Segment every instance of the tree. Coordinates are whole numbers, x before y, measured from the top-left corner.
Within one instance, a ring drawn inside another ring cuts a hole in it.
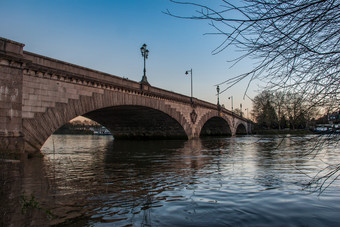
[[[260,128],[269,129],[277,129],[278,127],[278,123],[277,116],[273,107],[269,101],[268,100],[265,104],[261,113],[258,117],[257,120],[258,125]]]
[[[283,107],[285,100],[285,96],[284,92],[280,91],[273,93],[273,105],[276,111],[278,119],[278,126],[280,130],[282,125],[282,124],[285,125],[280,121],[285,120],[285,119],[283,115]],[[282,127],[284,128],[286,127]]]
[[[285,116],[283,116],[285,115],[281,116],[279,123],[279,129],[284,129],[288,127],[287,120]]]
[[[310,106],[308,102],[304,100],[303,96],[299,94],[293,93],[287,93],[282,103],[282,109],[284,116],[285,114],[288,119],[290,119],[289,124],[291,129],[303,129],[308,128],[308,122],[310,122],[312,118],[316,117],[318,114],[318,110],[319,109],[314,106]]]
[[[265,104],[269,101],[271,102],[272,97],[272,93],[270,91],[266,90],[264,91],[263,91],[259,94],[254,97],[253,102],[253,106],[252,111],[251,113],[257,123],[259,117],[263,112]]]
[[[304,119],[303,114],[304,116],[304,111],[305,111],[303,107],[302,97],[299,95],[294,93],[288,93],[286,99],[285,105],[287,116],[288,114],[290,127],[293,130],[298,128],[299,127],[297,126],[302,124],[301,120]]]
[[[274,95],[269,91],[264,91],[254,97],[253,104],[253,111],[252,113],[259,127],[265,129],[274,129],[278,128],[278,118],[274,108],[272,104]]]

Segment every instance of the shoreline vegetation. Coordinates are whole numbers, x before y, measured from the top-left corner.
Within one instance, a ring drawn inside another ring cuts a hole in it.
[[[312,134],[316,134],[316,133],[310,130],[306,129],[280,129],[282,130],[276,129],[269,129],[265,130],[254,130],[253,134],[256,135],[285,135],[289,134],[294,135],[303,135]]]
[[[260,130],[254,130],[252,134],[257,135],[281,135],[285,134],[300,135],[312,134],[316,134],[316,133],[310,130],[304,129],[280,129],[282,130],[276,129],[262,129]],[[85,130],[68,128],[61,128],[54,132],[54,134],[61,135],[95,135],[94,131],[86,129]]]
[[[53,133],[59,135],[101,135],[108,134],[109,131],[99,124],[95,122],[87,121],[82,122],[80,121],[76,121],[74,122],[70,122],[64,125]],[[274,128],[276,129],[268,128],[260,128],[258,124],[255,124],[251,134],[258,135],[284,135],[286,134],[297,135],[316,134],[321,133],[316,130],[316,127],[308,129],[306,128],[299,129],[287,128],[280,128],[282,129]]]

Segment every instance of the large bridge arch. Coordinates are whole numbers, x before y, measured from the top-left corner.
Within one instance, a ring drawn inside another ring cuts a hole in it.
[[[205,114],[204,114],[198,123],[196,127],[196,135],[200,136],[227,135],[233,135],[233,128],[232,123],[228,117],[227,117],[222,113],[216,110],[212,110]]]
[[[79,99],[71,99],[66,103],[56,103],[54,107],[48,107],[44,113],[35,113],[33,118],[27,118],[23,119],[23,129],[25,144],[25,150],[31,153],[39,151],[42,146],[48,138],[51,135],[59,128],[77,116],[85,116],[98,122],[101,123],[113,131],[113,128],[106,124],[104,120],[99,117],[96,117],[96,113],[100,112],[97,110],[106,110],[112,108],[112,110],[134,110],[139,109],[143,115],[143,113],[152,113],[151,117],[155,117],[158,114],[159,119],[164,119],[170,126],[162,130],[173,130],[174,136],[178,137],[183,136],[187,138],[191,138],[191,131],[190,126],[182,114],[160,99],[155,98],[151,96],[125,92],[125,93],[118,92],[116,91],[106,90],[101,94],[97,93],[93,93],[92,96],[80,96]],[[171,132],[166,132],[166,136],[170,137]],[[138,138],[144,134],[136,135]],[[154,135],[144,135],[152,137]]]
[[[136,105],[120,105],[118,106],[113,106],[97,110],[87,113],[83,116],[91,119],[106,127],[113,135],[115,139],[189,139],[181,124],[172,117],[165,113],[165,112],[148,107]]]
[[[236,135],[246,135],[248,134],[247,125],[242,122],[239,122],[236,126]]]

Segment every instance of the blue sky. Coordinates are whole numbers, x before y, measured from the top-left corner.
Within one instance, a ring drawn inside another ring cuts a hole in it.
[[[203,34],[214,31],[207,21],[184,20],[165,15],[162,11],[168,10],[183,15],[190,15],[194,13],[192,8],[175,5],[167,0],[43,0],[0,0],[0,36],[5,38],[24,43],[24,50],[123,77],[136,81],[140,81],[143,73],[143,59],[140,53],[140,47],[146,43],[150,52],[147,62],[147,75],[149,83],[154,86],[190,96],[190,77],[184,75],[186,70],[193,68],[194,96],[200,99],[215,103],[217,99],[215,85],[242,72],[251,67],[251,63],[243,62],[230,69],[231,63],[226,62],[234,57],[236,51],[228,50],[216,55],[210,54],[221,42],[221,37]],[[230,109],[232,104],[228,98],[231,94],[234,98],[234,109],[243,104],[243,109],[251,107],[251,100],[242,98],[248,81],[236,85],[231,89],[220,95],[220,102]],[[252,86],[248,93],[250,97],[254,98],[256,86]]]

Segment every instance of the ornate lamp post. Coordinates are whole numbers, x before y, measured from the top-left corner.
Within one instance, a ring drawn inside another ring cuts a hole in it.
[[[233,111],[233,96],[229,96],[231,97],[228,97],[228,99],[231,99],[231,103],[232,113]]]
[[[240,105],[241,114],[241,118],[243,114],[242,109],[242,102]]]
[[[220,107],[219,100],[219,95],[220,89],[218,84],[216,89],[217,91],[218,100],[217,101],[218,109]]]
[[[146,84],[148,84],[149,86],[148,80],[147,82],[146,71],[146,59],[148,58],[149,50],[148,51],[147,46],[146,44],[142,44],[144,45],[140,48],[142,56],[144,57],[144,65],[143,76],[141,82],[141,83]]]
[[[188,70],[184,73],[187,75],[188,75],[190,71],[191,81],[191,100],[190,98],[192,104],[193,102],[192,98],[193,100],[193,86],[192,73],[192,69]]]

